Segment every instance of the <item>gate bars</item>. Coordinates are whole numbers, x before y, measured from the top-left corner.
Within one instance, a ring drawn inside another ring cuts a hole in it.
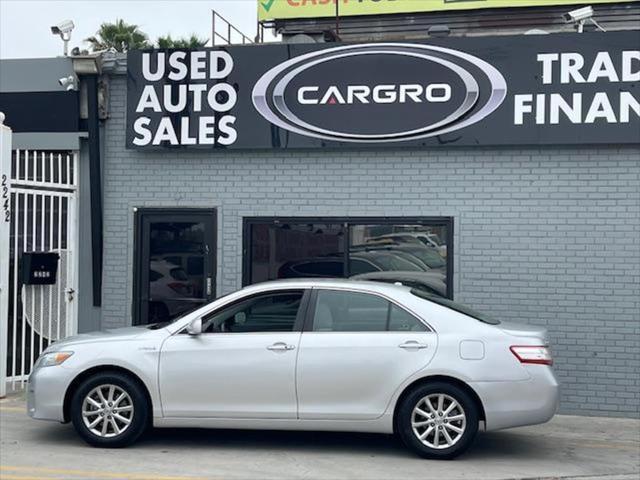
[[[1,319],[7,330],[7,346],[2,356],[7,361],[7,378],[15,389],[17,383],[23,387],[33,364],[41,352],[52,342],[75,333],[75,303],[72,299],[76,289],[77,215],[78,152],[15,150],[10,161],[9,196],[9,216],[10,232],[9,245],[2,247],[2,257],[7,258],[9,283],[8,294],[8,311]],[[22,251],[53,251],[60,254],[58,273],[56,284],[23,286],[19,273]]]

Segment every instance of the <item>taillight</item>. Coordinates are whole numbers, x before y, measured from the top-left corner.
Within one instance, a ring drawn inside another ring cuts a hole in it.
[[[510,346],[511,351],[522,364],[533,364],[552,365],[553,361],[550,350],[547,346]]]

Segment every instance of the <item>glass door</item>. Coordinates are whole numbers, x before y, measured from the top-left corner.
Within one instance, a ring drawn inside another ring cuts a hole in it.
[[[183,315],[199,307],[215,298],[216,218],[216,210],[194,209],[140,209],[137,213],[136,223],[137,243],[134,294],[134,324],[146,324],[168,321]]]

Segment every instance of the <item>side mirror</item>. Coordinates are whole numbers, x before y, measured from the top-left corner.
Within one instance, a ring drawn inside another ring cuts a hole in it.
[[[201,334],[202,332],[202,320],[201,318],[197,318],[192,321],[192,322],[188,324],[186,330],[189,335],[196,336]]]

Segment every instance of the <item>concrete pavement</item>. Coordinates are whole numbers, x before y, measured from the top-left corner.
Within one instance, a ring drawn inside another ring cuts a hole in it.
[[[79,439],[71,426],[32,420],[26,416],[24,401],[19,394],[0,401],[0,480],[52,479],[152,479],[156,480],[297,478],[314,479],[461,479],[566,478],[620,480],[638,480],[640,476],[640,420],[591,417],[558,416],[546,425],[482,434],[469,452],[455,461],[430,461],[419,459],[406,450],[392,436],[334,433],[278,432],[212,430],[153,430],[139,443],[126,449],[115,450],[90,448]]]

